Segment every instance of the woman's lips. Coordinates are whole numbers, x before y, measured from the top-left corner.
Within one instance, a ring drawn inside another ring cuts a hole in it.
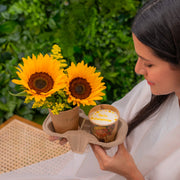
[[[156,84],[147,80],[147,83],[151,86]]]

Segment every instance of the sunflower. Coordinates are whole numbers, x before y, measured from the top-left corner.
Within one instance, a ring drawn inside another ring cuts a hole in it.
[[[66,92],[68,95],[68,103],[73,102],[73,105],[76,105],[77,103],[78,107],[81,103],[84,107],[84,105],[96,105],[96,100],[100,100],[102,99],[101,95],[102,96],[106,95],[102,92],[106,87],[105,87],[103,82],[102,81],[103,77],[98,77],[100,76],[100,72],[95,72],[96,68],[95,67],[87,66],[88,65],[83,63],[85,62],[83,60],[82,62],[77,64],[77,66],[73,63],[70,64],[72,65],[68,68],[67,69],[68,79],[68,83],[66,88]]]
[[[15,79],[11,80],[16,84],[21,85],[26,89],[24,90],[28,95],[25,100],[31,100],[34,98],[35,102],[43,101],[54,93],[60,89],[64,88],[66,85],[67,77],[64,73],[62,69],[60,69],[61,65],[61,62],[60,62],[47,54],[44,57],[41,53],[37,57],[33,54],[31,59],[28,55],[28,59],[22,58],[23,62],[24,65],[20,64],[17,68],[18,71],[16,72],[20,80]]]

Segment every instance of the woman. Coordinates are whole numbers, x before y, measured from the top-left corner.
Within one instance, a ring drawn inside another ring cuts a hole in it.
[[[129,128],[128,135],[125,144],[126,145],[120,144],[116,153],[113,157],[108,156],[102,148],[96,145],[92,145],[93,150],[101,168],[101,169],[113,172],[122,176],[129,180],[141,180],[145,179],[156,180],[180,180],[180,141],[178,140],[180,137],[180,76],[180,0],[150,0],[142,7],[136,16],[132,28],[132,33],[135,50],[138,56],[138,59],[135,68],[136,73],[144,76],[145,80],[139,84],[129,93],[122,99],[112,104],[119,110],[122,117],[128,122]],[[121,179],[118,175],[116,179]]]

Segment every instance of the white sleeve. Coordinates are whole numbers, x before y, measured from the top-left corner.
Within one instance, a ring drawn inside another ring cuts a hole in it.
[[[115,101],[112,105],[118,109],[120,113],[121,118],[128,122],[128,121],[132,119],[137,112],[150,101],[151,97],[151,91],[149,85],[148,85],[146,80],[144,80],[138,84],[126,95],[121,99],[117,101]]]

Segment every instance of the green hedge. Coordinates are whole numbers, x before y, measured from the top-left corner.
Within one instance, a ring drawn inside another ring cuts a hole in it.
[[[103,0],[20,0],[1,0],[0,9],[0,52],[1,56],[0,61],[0,122],[3,122],[14,114],[17,114],[30,120],[35,120],[39,115],[46,116],[48,111],[37,109],[32,109],[30,104],[24,104],[24,99],[9,95],[9,91],[16,93],[20,88],[11,82],[11,79],[16,78],[15,67],[20,62],[22,57],[31,56],[33,52],[36,56],[39,52],[43,53],[49,53],[53,44],[56,43],[62,48],[62,54],[69,61],[79,62],[83,60],[90,65],[96,66],[97,70],[101,72],[107,87],[106,91],[106,95],[101,103],[107,103],[109,104],[125,95],[140,79],[134,72],[134,68],[136,57],[131,36],[131,30],[130,28],[132,20],[141,4],[141,0],[117,0],[115,1]]]

